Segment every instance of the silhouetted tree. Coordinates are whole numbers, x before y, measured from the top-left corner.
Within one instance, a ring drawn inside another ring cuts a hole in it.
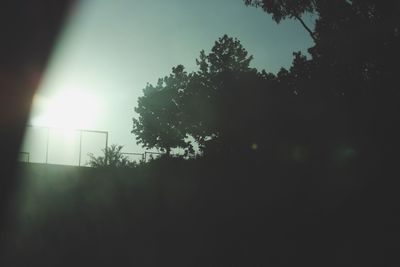
[[[262,7],[267,13],[271,14],[276,22],[289,18],[298,18],[307,13],[313,13],[317,17],[314,30],[309,29],[316,43],[309,51],[312,56],[311,60],[314,67],[314,80],[318,79],[322,81],[331,93],[343,95],[344,91],[354,91],[356,87],[364,88],[379,84],[383,82],[389,86],[393,80],[390,73],[397,73],[395,65],[399,55],[397,47],[399,43],[400,11],[400,4],[394,0],[385,1],[373,0],[337,0],[333,1],[327,0],[244,0],[245,4]],[[311,71],[306,74],[311,76]],[[375,78],[380,80],[375,82]]]
[[[199,68],[197,72],[187,74],[182,66],[174,67],[171,75],[160,80],[156,86],[148,85],[144,91],[144,96],[140,98],[136,110],[139,115],[139,119],[134,119],[134,128],[132,133],[137,134],[138,142],[149,148],[159,148],[164,149],[168,152],[173,148],[179,147],[185,149],[189,152],[193,152],[193,148],[186,138],[191,137],[196,141],[202,151],[208,146],[208,150],[224,152],[236,150],[242,145],[250,149],[255,137],[250,137],[256,124],[260,126],[259,118],[263,115],[260,108],[263,104],[261,95],[266,81],[273,79],[273,75],[262,74],[249,66],[252,58],[238,40],[225,35],[216,41],[214,46],[209,54],[201,50],[200,57],[196,61]]]
[[[253,57],[248,55],[248,53],[241,44],[239,40],[224,35],[216,42],[208,55],[201,51],[199,59],[196,60],[199,70],[192,75],[188,89],[184,95],[185,113],[190,120],[187,124],[189,134],[204,148],[207,141],[214,140],[214,145],[219,142],[220,146],[230,147],[242,140],[237,136],[245,130],[241,127],[245,121],[242,114],[246,114],[247,101],[255,99],[251,95],[252,91],[248,82],[255,81],[262,78],[256,70],[250,67],[250,63]]]
[[[400,5],[398,1],[360,0],[349,1],[345,0],[284,0],[280,1],[264,0],[244,0],[245,4],[262,7],[264,11],[271,14],[276,22],[289,18],[301,19],[306,13],[313,13],[316,17],[314,30],[306,27],[316,44],[308,50],[312,58],[307,59],[301,54],[295,54],[293,65],[289,71],[284,70],[278,75],[283,83],[301,97],[303,105],[299,110],[306,117],[311,115],[310,110],[319,115],[313,116],[314,125],[310,130],[311,135],[317,129],[321,129],[319,136],[320,143],[335,143],[334,139],[353,144],[365,152],[361,154],[379,154],[384,153],[388,155],[396,150],[398,132],[394,126],[400,112],[398,103],[400,95],[397,89],[399,70],[397,66],[400,59],[400,53],[398,48],[400,44]],[[386,152],[377,152],[384,147]],[[387,147],[390,142],[392,148]]]
[[[130,161],[126,156],[122,154],[121,150],[122,150],[123,146],[114,144],[102,150],[104,154],[104,156],[100,156],[96,157],[91,153],[88,154],[89,158],[90,158],[89,163],[88,161],[89,166],[97,168],[100,167],[132,167],[136,165],[135,162]]]
[[[159,80],[156,86],[148,84],[143,91],[144,95],[138,99],[138,106],[134,110],[140,115],[138,119],[133,119],[133,128],[132,133],[136,135],[137,143],[142,145],[147,148],[155,148],[163,150],[169,155],[172,148],[181,148],[190,149],[191,146],[189,142],[185,141],[187,134],[184,129],[183,121],[183,111],[181,107],[181,100],[183,92],[187,85],[189,77],[182,65],[172,68],[172,74]]]
[[[278,23],[286,18],[298,20],[307,31],[314,40],[316,39],[314,31],[306,24],[302,18],[303,13],[311,13],[315,12],[316,7],[318,0],[282,0],[278,1],[274,0],[244,0],[245,4],[253,6],[260,7],[265,11],[270,14],[272,14],[273,19]]]

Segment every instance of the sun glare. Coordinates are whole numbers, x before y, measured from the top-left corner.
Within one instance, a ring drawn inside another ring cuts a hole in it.
[[[34,102],[34,107],[39,110],[38,115],[33,117],[31,123],[34,125],[67,129],[85,129],[91,127],[95,122],[98,116],[99,110],[99,102],[94,95],[91,95],[82,91],[72,90],[65,90],[58,94],[48,98],[37,96]]]

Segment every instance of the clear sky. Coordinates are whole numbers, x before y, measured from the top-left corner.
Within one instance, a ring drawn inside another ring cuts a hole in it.
[[[312,45],[312,40],[297,21],[284,21],[277,25],[268,14],[259,9],[244,6],[243,0],[84,0],[74,9],[60,37],[42,85],[35,98],[30,124],[49,126],[60,126],[108,131],[110,143],[122,144],[126,152],[140,152],[144,150],[137,146],[134,136],[130,133],[137,99],[148,82],[155,83],[157,79],[169,74],[173,65],[182,64],[190,71],[196,69],[195,60],[202,49],[208,51],[217,39],[224,34],[238,38],[244,46],[254,57],[253,66],[274,73],[281,67],[290,67],[293,51],[304,51]]]

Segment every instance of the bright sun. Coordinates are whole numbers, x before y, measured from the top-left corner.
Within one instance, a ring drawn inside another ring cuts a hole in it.
[[[35,125],[68,129],[86,129],[94,125],[99,113],[99,102],[95,96],[78,90],[64,90],[61,92],[51,97],[46,98],[38,96],[36,97],[33,105],[34,109],[38,109],[37,115],[32,117],[32,124]]]

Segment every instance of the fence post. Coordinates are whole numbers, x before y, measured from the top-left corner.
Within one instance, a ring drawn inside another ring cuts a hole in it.
[[[51,128],[47,127],[47,133],[46,148],[46,162],[44,163],[48,164],[48,159],[49,145],[50,129]]]
[[[105,161],[106,165],[108,161],[108,155],[107,151],[108,147],[108,132],[106,132],[106,138],[105,153]]]
[[[80,134],[79,143],[79,161],[78,166],[81,166],[81,161],[82,145],[82,130],[79,130]]]

